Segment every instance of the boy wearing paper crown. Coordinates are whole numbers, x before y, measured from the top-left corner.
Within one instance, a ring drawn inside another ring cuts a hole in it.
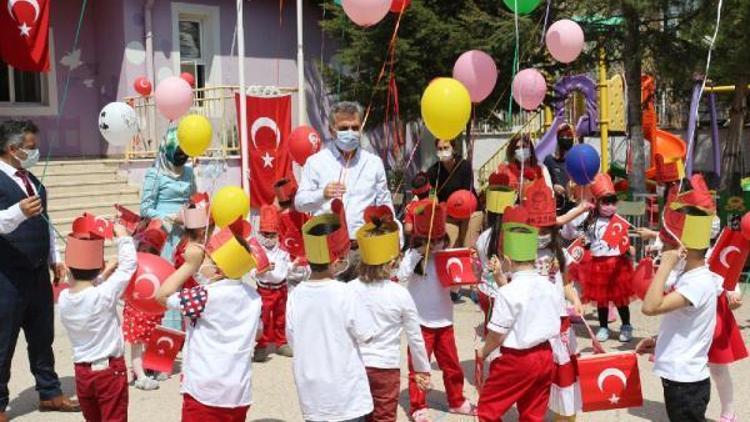
[[[400,252],[399,226],[394,222],[392,211],[387,206],[375,207],[371,206],[365,209],[365,225],[359,229],[356,235],[360,249],[361,261],[358,269],[359,277],[348,284],[362,299],[374,317],[376,332],[370,342],[360,346],[366,369],[375,410],[365,419],[374,422],[396,422],[400,383],[401,334],[405,330],[410,350],[414,359],[413,363],[416,371],[416,381],[419,388],[425,390],[429,387],[430,365],[420,327],[415,304],[408,291],[402,286],[391,281],[391,275],[398,267]]]
[[[509,262],[512,282],[508,283],[502,275],[498,281],[501,285],[493,309],[484,346],[477,353],[477,359],[485,359],[500,346],[501,356],[492,360],[489,375],[481,390],[478,406],[479,421],[493,422],[502,420],[502,416],[516,403],[521,421],[543,421],[547,410],[554,371],[553,355],[549,341],[560,333],[560,310],[563,305],[563,299],[558,288],[535,269],[538,230],[529,224],[527,209],[519,206],[506,209],[503,217],[502,240],[503,255]]]
[[[400,281],[407,281],[407,287],[416,305],[419,321],[429,359],[434,352],[439,367],[443,372],[443,377],[450,413],[469,415],[476,415],[475,406],[467,400],[463,393],[464,375],[459,362],[453,328],[453,305],[450,295],[450,288],[444,286],[439,282],[434,253],[444,249],[448,242],[446,230],[446,205],[431,199],[427,199],[419,202],[415,210],[414,229],[411,240],[410,248],[406,252],[397,272]],[[419,388],[414,362],[409,352],[409,389],[411,418],[418,422],[431,421],[426,402],[426,393]]]
[[[254,268],[250,273],[255,282],[263,303],[262,315],[263,333],[257,344],[254,357],[254,362],[264,362],[268,356],[267,346],[273,343],[277,346],[277,353],[283,356],[292,357],[292,349],[287,343],[285,332],[285,319],[287,296],[287,278],[291,269],[290,255],[280,248],[278,240],[279,220],[279,213],[276,207],[272,205],[261,206],[258,240],[265,252],[270,263],[266,268]]]
[[[713,199],[701,177],[692,176],[689,191],[682,193],[672,192],[664,212],[664,225],[658,234],[667,249],[662,253],[660,265],[646,293],[641,311],[648,316],[663,315],[657,339],[647,338],[640,342],[636,350],[640,353],[655,353],[654,372],[662,378],[666,410],[670,421],[703,421],[710,396],[710,383],[708,359],[716,322],[717,297],[722,291],[722,278],[709,270],[705,262],[706,251],[710,245],[711,228],[716,209]],[[673,270],[678,273],[670,284],[670,274]]]
[[[293,372],[300,405],[304,419],[310,421],[339,421],[358,420],[374,410],[365,368],[360,351],[360,345],[369,343],[375,334],[375,327],[370,313],[353,290],[335,279],[336,274],[346,269],[345,261],[350,247],[350,242],[342,202],[336,198],[331,204],[332,213],[322,214],[313,218],[303,226],[304,246],[312,273],[310,279],[299,284],[289,296],[286,312],[286,332],[289,343],[295,351],[293,361]]]
[[[576,265],[575,276],[583,286],[583,300],[596,303],[600,327],[596,335],[598,341],[603,342],[609,339],[610,331],[608,326],[609,304],[613,303],[616,307],[622,323],[619,338],[620,342],[628,342],[632,340],[633,327],[630,323],[630,315],[629,304],[635,294],[631,282],[634,271],[629,253],[630,247],[628,232],[629,223],[616,213],[618,199],[610,176],[599,172],[590,186],[590,190],[596,201],[595,209],[582,214],[565,225],[562,230],[562,235],[567,239],[572,240],[583,234],[590,248],[581,262]]]
[[[109,421],[127,421],[128,393],[127,370],[124,358],[124,344],[117,312],[117,303],[137,267],[135,246],[124,227],[118,224],[113,228],[117,237],[118,253],[116,270],[100,284],[94,284],[104,265],[104,238],[75,234],[68,236],[66,249],[65,264],[70,270],[73,281],[71,287],[61,292],[58,303],[61,321],[66,330],[73,349],[77,395],[85,419],[90,422]]]
[[[157,293],[157,300],[170,309],[178,310],[184,318],[189,318],[183,350],[183,377],[181,389],[183,395],[182,422],[225,421],[243,421],[251,404],[252,359],[260,324],[261,300],[254,288],[242,282],[241,278],[256,265],[256,259],[242,236],[234,233],[230,228],[225,228],[212,236],[204,249],[198,244],[190,244],[185,250],[185,263],[168,277]],[[190,289],[181,288],[191,276],[200,284]]]

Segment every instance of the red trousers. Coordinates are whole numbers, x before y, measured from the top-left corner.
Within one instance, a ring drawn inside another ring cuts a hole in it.
[[[224,408],[205,405],[199,402],[188,394],[183,394],[182,422],[245,422],[247,412],[250,406],[245,406],[233,408]]]
[[[367,367],[366,369],[372,397],[374,404],[374,409],[372,413],[366,416],[366,422],[396,422],[400,385],[400,369],[386,369]]]
[[[543,422],[547,411],[551,386],[554,373],[554,365],[552,352],[550,344],[546,342],[531,349],[521,350],[501,348],[502,355],[492,361],[488,378],[481,390],[478,405],[478,417],[480,422],[497,422],[502,421],[502,416],[516,403],[520,422]]]
[[[443,374],[443,379],[449,408],[459,407],[464,403],[465,399],[463,392],[464,375],[459,361],[454,334],[453,326],[437,328],[420,327],[424,339],[428,359],[432,358],[433,351],[439,367]],[[427,407],[426,402],[426,393],[418,388],[415,379],[415,373],[412,365],[411,356],[409,352],[409,382],[410,412],[414,412]]]
[[[96,371],[92,369],[90,364],[82,363],[75,364],[75,378],[77,395],[84,418],[87,422],[126,422],[128,418],[128,391],[127,370],[124,357],[110,358],[108,368]]]
[[[257,344],[257,348],[264,348],[272,343],[281,346],[287,344],[285,332],[285,318],[288,289],[286,285],[278,289],[271,289],[258,286],[257,290],[261,297],[262,301],[262,312],[261,317],[263,325],[263,333],[261,338]]]

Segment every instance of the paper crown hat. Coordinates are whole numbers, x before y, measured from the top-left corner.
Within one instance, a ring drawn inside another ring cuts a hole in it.
[[[599,172],[595,177],[590,186],[590,190],[594,197],[597,199],[607,196],[614,195],[616,194],[615,188],[611,178],[608,174]]]
[[[420,195],[428,193],[432,188],[428,175],[424,172],[419,172],[414,178],[412,182],[412,186],[411,193],[414,195]]]
[[[334,199],[331,204],[331,209],[332,213],[322,214],[312,218],[303,225],[302,231],[305,253],[308,262],[315,264],[329,264],[344,256],[348,253],[350,246],[350,241],[343,208],[343,203],[338,199]]]
[[[662,241],[674,245],[678,243],[675,237],[687,248],[699,250],[706,249],[710,246],[711,235],[716,209],[714,200],[701,175],[694,175],[691,179],[691,189],[682,193],[677,193],[676,188],[670,192],[668,203],[664,211],[664,222],[659,234]],[[690,210],[698,210],[702,215],[691,215]]]
[[[364,210],[365,220],[365,224],[357,230],[356,237],[360,252],[362,262],[368,265],[381,265],[389,262],[398,257],[400,253],[400,240],[399,236],[400,232],[399,227],[394,221],[393,213],[389,207],[385,206],[370,206]]]
[[[489,186],[501,186],[510,189],[517,189],[519,185],[518,176],[511,172],[509,166],[501,166],[489,176],[488,181]]]
[[[180,210],[184,226],[187,229],[198,229],[208,227],[210,220],[209,210],[207,207],[199,206],[189,206]]]
[[[226,227],[215,234],[210,238],[206,247],[206,251],[212,260],[225,276],[231,279],[239,279],[249,271],[256,267],[257,263],[256,259],[252,254],[249,247],[244,239],[233,232],[231,228]]]
[[[536,181],[524,186],[524,195],[522,205],[528,213],[528,220],[529,224],[537,227],[548,227],[556,224],[556,202],[552,190],[541,177],[534,180]]]
[[[438,203],[433,199],[425,199],[417,202],[415,208],[413,236],[420,238],[430,238],[435,239],[442,238],[446,233],[446,225],[447,215],[445,203]]]
[[[507,169],[507,166],[492,173],[488,179],[489,186],[485,191],[485,206],[487,211],[497,214],[502,214],[507,207],[512,207],[516,202],[518,196],[516,190],[518,186],[518,180],[516,176]]]
[[[528,213],[524,207],[519,206],[506,209],[503,216],[502,231],[502,237],[503,253],[513,261],[522,262],[531,261],[535,260],[537,255],[538,229],[530,225]]]
[[[664,157],[660,154],[655,154],[655,164],[654,168],[655,172],[653,179],[659,183],[667,183],[682,180],[685,176],[685,172],[683,160],[681,158],[671,162],[665,162]]]
[[[278,201],[280,204],[287,203],[292,201],[297,190],[297,185],[294,179],[281,178],[274,183],[274,191]]]
[[[161,253],[167,239],[167,234],[163,227],[162,222],[158,219],[152,219],[145,228],[134,235],[138,243],[138,246],[147,246]]]
[[[107,239],[112,239],[114,235],[114,226],[112,222],[104,218],[95,216],[89,213],[84,213],[83,215],[75,219],[72,224],[72,232],[80,237],[95,237]]]
[[[259,230],[262,232],[274,233],[278,232],[279,228],[279,213],[277,208],[273,205],[265,205],[261,207],[260,212]]]
[[[90,270],[101,269],[104,263],[104,230],[101,222],[97,227],[97,221],[93,215],[85,213],[73,221],[72,228],[72,233],[68,235],[66,242],[65,261],[65,265],[70,268],[80,270]]]

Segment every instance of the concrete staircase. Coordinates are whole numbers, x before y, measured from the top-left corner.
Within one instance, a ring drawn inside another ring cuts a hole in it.
[[[40,180],[44,174],[43,182],[48,192],[48,212],[50,220],[61,235],[66,236],[70,233],[72,221],[84,212],[108,218],[115,215],[114,204],[119,203],[137,212],[140,202],[139,188],[127,184],[127,180],[119,176],[118,172],[122,161],[92,159],[88,160],[62,161],[49,161],[45,174],[44,164],[37,165],[32,171]],[[109,240],[106,244],[105,256],[109,257],[115,255],[113,244]],[[59,252],[64,253],[65,244],[58,236],[56,242]]]

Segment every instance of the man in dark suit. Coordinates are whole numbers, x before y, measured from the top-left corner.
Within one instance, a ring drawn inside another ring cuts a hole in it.
[[[53,298],[50,276],[50,268],[54,273],[54,282],[58,283],[67,272],[55,249],[54,234],[46,214],[46,191],[38,179],[28,171],[39,159],[37,128],[30,122],[6,121],[0,127],[0,422],[8,421],[5,410],[9,402],[8,384],[10,377],[11,362],[20,330],[23,329],[28,345],[28,353],[31,370],[34,375],[40,399],[40,411],[80,411],[78,404],[63,396],[58,377],[54,370],[54,357],[52,349],[54,334]]]

